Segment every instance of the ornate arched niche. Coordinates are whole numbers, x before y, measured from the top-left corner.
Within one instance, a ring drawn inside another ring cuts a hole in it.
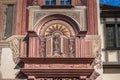
[[[38,36],[40,32],[44,26],[44,25],[48,24],[48,22],[55,20],[53,21],[57,20],[60,20],[67,23],[71,26],[74,31],[76,36],[79,34],[80,30],[81,26],[82,27],[79,23],[78,25],[78,22],[77,22],[73,19],[70,17],[66,15],[60,14],[52,14],[54,15],[49,15],[42,18],[43,19],[38,20],[34,27],[34,31],[37,32]]]
[[[64,21],[60,20],[53,20],[48,22],[44,25],[43,25],[39,32],[39,34],[41,41],[41,52],[43,55],[44,53],[46,57],[74,57],[75,53],[75,33],[71,25]]]
[[[80,26],[78,26],[77,22],[73,20],[73,19],[68,16],[61,14],[52,14],[54,15],[50,15],[43,18],[39,20],[39,22],[35,24],[34,30],[40,38],[40,52],[41,56],[46,57],[74,57],[75,55],[75,44],[76,36],[79,34],[80,30]]]

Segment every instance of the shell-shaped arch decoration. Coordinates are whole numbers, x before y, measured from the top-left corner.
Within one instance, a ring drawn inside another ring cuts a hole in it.
[[[65,25],[57,23],[57,24],[50,25],[46,30],[45,32],[45,36],[48,36],[54,34],[56,32],[58,32],[65,36],[70,37],[70,33],[71,35],[70,31]]]

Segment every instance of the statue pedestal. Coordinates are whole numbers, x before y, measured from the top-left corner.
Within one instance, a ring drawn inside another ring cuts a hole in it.
[[[58,51],[54,51],[54,53],[53,57],[63,57],[59,54],[62,54]]]

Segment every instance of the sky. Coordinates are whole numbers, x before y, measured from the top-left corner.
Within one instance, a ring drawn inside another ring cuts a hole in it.
[[[120,8],[120,0],[100,0],[100,1],[101,4],[105,4],[115,6],[119,6]]]

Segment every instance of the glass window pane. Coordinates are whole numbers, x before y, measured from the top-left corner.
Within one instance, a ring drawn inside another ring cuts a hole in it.
[[[117,31],[118,29],[118,45],[120,48],[120,24],[117,25],[118,27]]]
[[[60,5],[65,5],[64,1],[62,1],[61,0]]]
[[[56,0],[45,0],[45,5],[56,5]]]
[[[115,24],[106,24],[106,44],[107,48],[115,48],[116,43],[115,45],[116,42],[115,41]]]
[[[51,5],[55,5],[56,4],[55,0],[52,0],[51,3]]]
[[[48,0],[47,2],[46,0],[45,5],[49,5],[50,4]]]
[[[71,3],[71,1],[70,0],[66,0],[66,5],[70,5]]]
[[[71,0],[60,0],[60,5],[71,5]]]

